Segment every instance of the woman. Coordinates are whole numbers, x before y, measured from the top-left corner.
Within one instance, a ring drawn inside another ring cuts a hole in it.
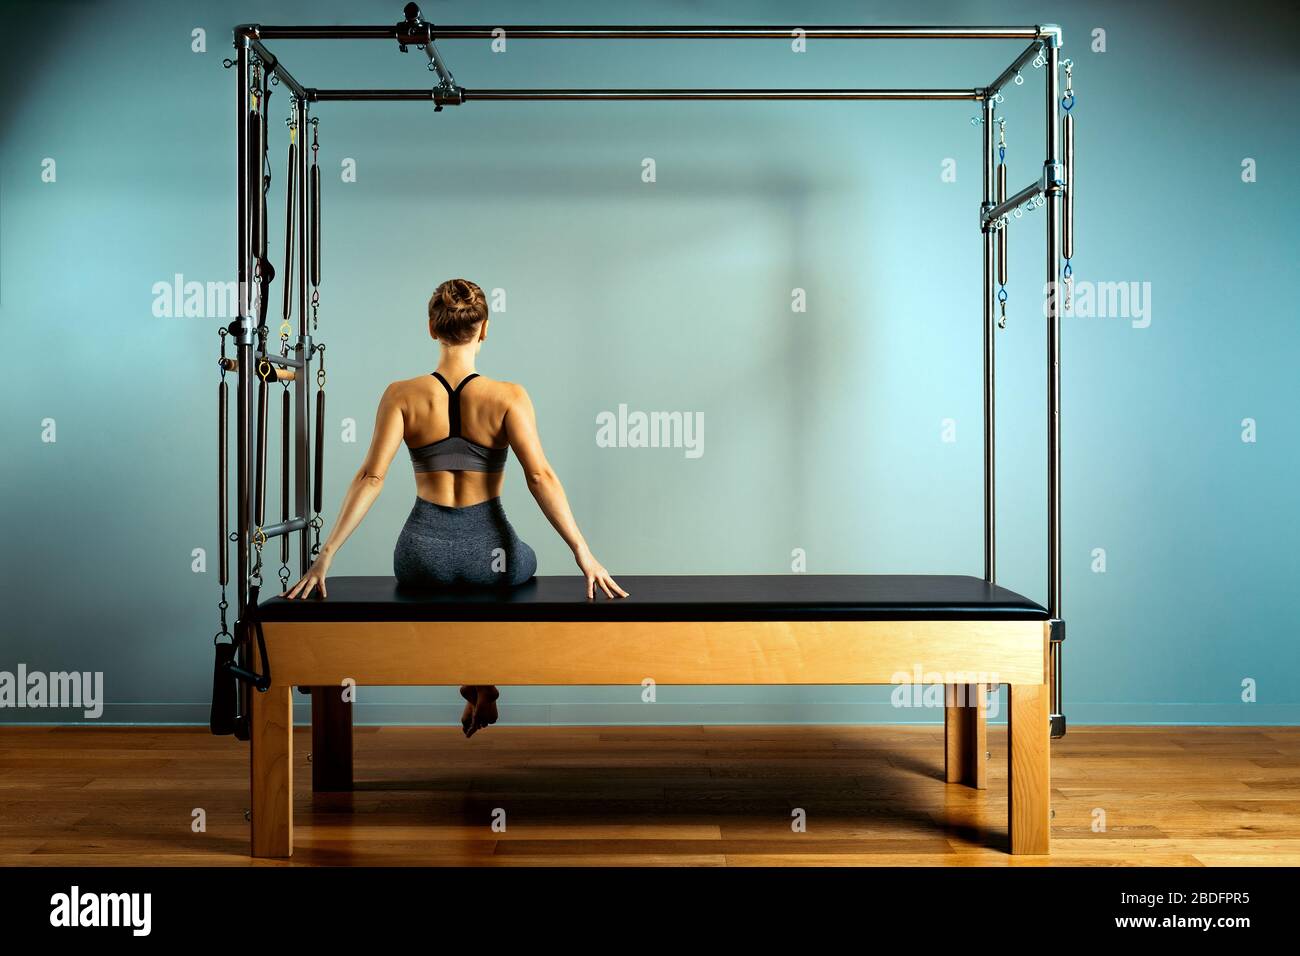
[[[534,409],[524,387],[479,376],[474,361],[488,334],[488,307],[482,289],[465,279],[453,279],[438,286],[428,304],[429,332],[442,348],[436,372],[389,385],[381,399],[370,449],[345,494],[338,520],[309,572],[284,595],[291,599],[309,597],[316,588],[326,597],[326,578],[334,556],[380,494],[386,473],[401,443],[407,444],[415,471],[417,498],[394,550],[394,570],[399,584],[411,586],[514,586],[528,581],[537,570],[534,550],[519,539],[506,517],[500,499],[508,450],[515,450],[530,490],[546,517],[567,544],[586,580],[587,599],[594,599],[597,587],[609,598],[627,596],[591,552],[574,519],[560,481],[547,462],[538,435]],[[492,686],[461,686],[460,693],[467,701],[461,723],[467,737],[496,721],[498,690]]]

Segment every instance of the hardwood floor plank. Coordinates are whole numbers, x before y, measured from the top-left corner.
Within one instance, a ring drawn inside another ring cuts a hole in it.
[[[988,727],[988,791],[943,783],[943,730],[938,724],[901,726],[687,727],[495,727],[467,742],[455,727],[355,727],[357,790],[312,794],[309,728],[295,728],[292,755],[296,850],[292,860],[251,860],[245,808],[250,805],[247,745],[194,728],[0,727],[0,866],[172,865],[615,866],[957,866],[1300,865],[1300,728],[1079,727],[1052,745],[1052,853],[1046,857],[1008,856],[1006,726]],[[206,814],[206,833],[191,830],[194,808]],[[506,831],[491,827],[496,809],[506,810]],[[806,832],[793,832],[794,810],[802,810]],[[1104,812],[1105,830],[1093,832],[1097,811]]]

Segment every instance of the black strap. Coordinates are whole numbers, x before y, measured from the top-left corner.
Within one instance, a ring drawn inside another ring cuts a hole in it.
[[[449,437],[461,437],[460,393],[468,382],[473,379],[479,377],[478,373],[471,373],[462,380],[454,390],[439,372],[435,371],[431,374],[442,384],[448,394]]]
[[[236,622],[236,633],[240,635],[240,643],[248,643],[251,638],[256,640],[263,670],[261,674],[245,669],[232,660],[226,664],[226,670],[237,680],[251,684],[259,692],[266,692],[271,685],[271,668],[258,608],[260,586],[252,586],[249,590],[249,598],[244,617]]]
[[[210,731],[215,735],[233,735],[240,740],[249,739],[249,722],[248,701],[243,684],[249,684],[259,692],[265,692],[270,686],[271,671],[262,626],[257,612],[260,587],[250,587],[250,598],[245,617],[235,622],[236,639],[228,643],[217,643],[215,649],[215,661],[210,719]],[[241,646],[247,647],[251,635],[257,642],[264,673],[258,674],[241,667],[237,655]]]
[[[235,734],[238,726],[238,700],[240,691],[236,680],[228,668],[235,663],[236,644],[232,642],[215,644],[216,650],[210,718],[210,732],[215,735],[228,735]]]

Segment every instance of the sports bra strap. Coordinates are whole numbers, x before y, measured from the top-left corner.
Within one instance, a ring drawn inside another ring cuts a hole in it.
[[[435,371],[431,374],[443,385],[449,396],[448,412],[449,418],[449,437],[461,437],[460,394],[467,383],[474,378],[479,377],[478,373],[471,373],[464,378],[454,390],[439,372]]]

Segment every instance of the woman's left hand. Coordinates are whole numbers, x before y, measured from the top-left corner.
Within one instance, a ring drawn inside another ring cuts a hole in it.
[[[621,598],[625,598],[629,596],[627,592],[620,587],[605,568],[589,551],[583,550],[575,559],[586,580],[587,599],[594,600],[596,588],[599,587],[609,599],[614,599],[616,595]]]
[[[282,595],[288,599],[305,598],[309,597],[315,588],[319,587],[321,599],[327,597],[325,581],[331,561],[330,557],[323,552],[318,557],[309,570],[295,585]]]

